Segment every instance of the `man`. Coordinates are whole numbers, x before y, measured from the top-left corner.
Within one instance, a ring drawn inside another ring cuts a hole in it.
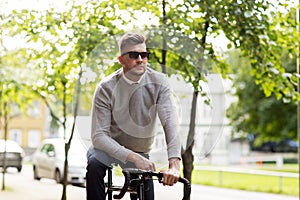
[[[171,186],[178,181],[180,174],[180,163],[181,151],[179,138],[177,134],[178,128],[177,116],[170,89],[167,83],[166,76],[147,67],[147,64],[150,53],[146,51],[146,39],[143,35],[134,33],[126,33],[119,41],[120,56],[117,57],[122,68],[118,70],[100,82],[95,91],[92,109],[92,125],[91,138],[93,146],[88,151],[87,155],[88,159],[87,174],[87,200],[105,200],[105,191],[104,178],[106,174],[106,170],[113,164],[119,164],[122,168],[127,167],[133,167],[144,170],[156,170],[154,163],[149,160],[149,153],[154,137],[157,114],[164,129],[167,146],[169,166],[168,169],[163,171],[163,184]],[[145,198],[148,200],[154,200],[153,181],[149,180],[146,186]]]

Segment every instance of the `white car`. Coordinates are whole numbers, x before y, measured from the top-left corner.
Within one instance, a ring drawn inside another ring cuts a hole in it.
[[[58,183],[62,183],[63,179],[64,165],[65,155],[65,144],[64,139],[60,138],[52,138],[48,139],[45,139],[42,143],[37,149],[34,153],[32,157],[34,177],[35,180],[39,180],[42,178],[47,178],[54,179]],[[86,168],[87,164],[86,153],[86,149],[79,139],[72,139],[70,150],[68,154],[68,183],[75,185],[85,185]]]
[[[17,172],[21,172],[22,168],[22,162],[25,155],[24,149],[20,147],[15,141],[11,140],[6,140],[0,139],[0,167],[2,167],[3,169],[4,163],[4,152],[6,152],[5,158],[6,160],[5,164],[6,168],[10,167],[14,167],[19,171]]]

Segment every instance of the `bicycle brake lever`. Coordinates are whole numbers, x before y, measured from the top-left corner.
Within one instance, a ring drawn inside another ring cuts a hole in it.
[[[163,179],[162,181],[163,177],[163,173],[162,172],[158,172],[156,176],[157,176],[158,180],[159,183],[163,183]]]

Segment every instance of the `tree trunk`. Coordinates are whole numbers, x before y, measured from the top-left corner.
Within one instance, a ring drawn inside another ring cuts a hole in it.
[[[184,177],[191,182],[191,178],[193,169],[193,165],[194,157],[192,152],[194,144],[195,127],[196,115],[196,109],[197,103],[198,91],[194,91],[193,93],[193,97],[192,102],[190,119],[189,130],[186,146],[186,148],[182,154],[183,164],[184,170],[183,168]]]
[[[76,122],[76,118],[78,113],[79,103],[80,105],[81,84],[80,79],[81,79],[83,71],[82,72],[82,68],[81,68],[79,73],[78,76],[76,91],[75,90],[76,95],[74,111],[73,116],[73,123],[70,137],[67,143],[65,143],[65,155],[64,166],[63,185],[63,190],[61,200],[66,200],[67,198],[67,193],[68,175],[68,153],[70,149],[75,129]],[[66,129],[65,122],[67,121],[65,119],[64,124],[64,131],[66,134]],[[66,104],[64,104],[64,109],[66,108]],[[65,133],[65,137],[66,139],[66,135]],[[66,116],[65,118],[66,119]]]
[[[6,164],[7,166],[6,162],[7,158],[6,159],[7,153],[6,154],[7,149],[7,145],[6,147],[8,135],[8,122],[9,120],[7,108],[8,104],[7,102],[4,102],[3,106],[4,120],[4,146],[3,159],[2,176],[2,190],[3,192],[6,188],[5,180],[6,168],[7,170]]]
[[[194,168],[193,164],[194,160],[194,157],[192,152],[193,146],[193,144],[191,144],[184,152],[182,155],[183,169],[183,173],[185,178],[191,182],[191,178],[192,172]]]
[[[163,30],[162,43],[162,60],[161,65],[162,69],[162,73],[166,74],[166,63],[167,47],[167,42],[165,38],[165,33]],[[166,9],[165,11],[166,6],[166,2],[167,1],[163,0],[162,4],[163,8],[163,12],[162,21],[164,27],[166,24]]]
[[[67,198],[66,192],[67,192],[68,176],[68,155],[69,149],[70,147],[68,143],[66,143],[65,146],[65,156],[64,165],[63,180],[63,190],[61,200],[66,200]]]
[[[191,183],[192,174],[194,167],[193,162],[194,164],[194,156],[192,150],[193,150],[194,142],[195,129],[196,113],[197,99],[198,95],[198,91],[194,91],[193,94],[192,104],[191,109],[190,122],[189,127],[189,131],[187,139],[186,148],[182,153],[183,171],[184,178],[186,178]]]

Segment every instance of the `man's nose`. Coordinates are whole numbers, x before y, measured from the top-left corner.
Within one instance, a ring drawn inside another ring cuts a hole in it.
[[[142,60],[141,55],[138,55],[137,59],[138,61],[142,61],[143,59]]]

